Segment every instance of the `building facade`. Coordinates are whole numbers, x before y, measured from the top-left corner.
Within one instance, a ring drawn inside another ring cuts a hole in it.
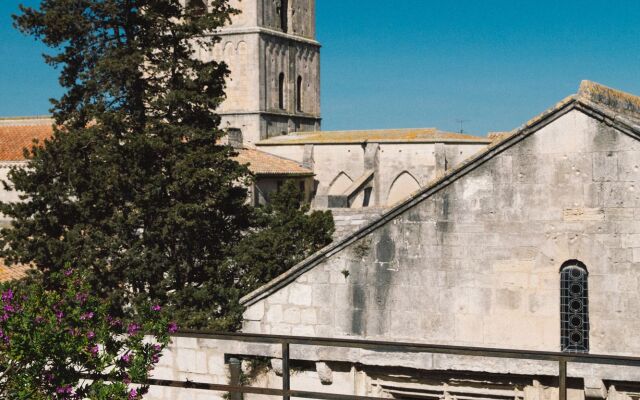
[[[231,23],[217,33],[221,39],[214,49],[200,52],[199,57],[225,61],[232,73],[227,81],[226,99],[219,110],[222,120],[222,128],[236,128],[242,130],[246,146],[250,146],[260,140],[293,132],[320,130],[320,44],[316,41],[315,20],[315,0],[233,0],[229,3],[240,12],[232,17]]]
[[[363,227],[337,241],[244,298],[244,332],[374,340],[608,355],[637,356],[640,352],[637,332],[640,325],[640,194],[640,98],[590,82],[583,82],[579,91],[450,170]],[[437,354],[389,353],[366,350],[293,346],[291,356],[297,368],[290,381],[294,389],[405,399],[553,400],[558,398],[557,364],[533,360],[525,361]],[[219,383],[229,382],[224,362],[229,355],[249,361],[257,356],[270,358],[270,364],[255,377],[254,386],[280,387],[278,347],[178,337],[157,373],[157,377]],[[640,395],[640,368],[611,365],[595,366],[570,363],[567,371],[569,399],[636,400]],[[154,388],[151,399],[178,398],[179,390]]]

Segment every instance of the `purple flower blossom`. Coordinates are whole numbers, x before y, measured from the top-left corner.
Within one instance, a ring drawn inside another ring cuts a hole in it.
[[[136,389],[132,389],[129,394],[129,399],[136,399],[138,396],[138,391]]]
[[[154,352],[158,353],[159,352],[162,350],[162,346],[159,344],[153,344],[152,349],[153,347]]]
[[[8,289],[4,292],[3,292],[1,297],[3,302],[8,302],[12,300],[14,296],[14,291],[13,293],[12,289]]]
[[[59,322],[64,316],[64,313],[61,311],[57,311],[55,314],[56,317]]]
[[[92,355],[97,355],[99,351],[99,347],[96,345],[92,345],[94,346],[90,346],[89,349],[90,353],[94,354]]]
[[[168,325],[168,331],[169,333],[173,333],[177,332],[178,328],[178,327],[177,323],[173,322],[170,322]]]
[[[95,338],[96,335],[95,334],[93,331],[89,331],[86,335],[88,339],[92,339]]]
[[[4,307],[4,311],[8,313],[12,313],[15,312],[15,308],[11,305],[5,305]]]
[[[70,269],[68,269],[64,271],[64,275],[67,276],[67,277],[72,275],[74,271],[71,267]]]
[[[86,293],[79,293],[77,294],[76,294],[75,298],[78,303],[83,304],[85,303],[88,297],[88,294]]]
[[[129,353],[125,353],[121,358],[122,361],[127,364],[131,361],[131,355]]]
[[[157,311],[155,312],[161,311],[161,306],[156,304],[155,306],[154,304],[151,308],[152,311]]]
[[[64,385],[66,386],[61,386],[56,388],[56,393],[61,394],[72,394],[73,392],[71,385]]]
[[[94,314],[93,312],[86,312],[80,316],[80,320],[88,320],[93,318]]]
[[[135,335],[140,329],[140,325],[139,325],[135,323],[132,323],[128,325],[128,329],[127,330],[130,336],[131,335]]]

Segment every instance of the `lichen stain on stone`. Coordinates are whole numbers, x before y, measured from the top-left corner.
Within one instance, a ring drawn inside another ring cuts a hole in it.
[[[377,261],[381,263],[388,263],[392,262],[395,258],[396,249],[394,240],[390,236],[387,229],[383,230],[379,241],[376,246],[376,251]]]
[[[356,335],[360,335],[364,334],[364,330],[366,309],[366,295],[365,290],[363,285],[351,285],[352,312],[351,321],[351,333]]]
[[[603,123],[600,123],[597,128],[597,131],[593,138],[594,151],[609,151],[613,148],[617,148],[617,144],[619,140],[619,135],[617,131]]]

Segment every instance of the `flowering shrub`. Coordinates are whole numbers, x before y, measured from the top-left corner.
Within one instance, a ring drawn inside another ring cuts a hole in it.
[[[47,277],[47,287],[56,287],[56,291],[47,289],[36,279],[23,282],[14,282],[1,287],[0,310],[0,399],[114,399],[131,400],[140,399],[149,388],[144,383],[169,339],[168,334],[177,328],[165,318],[159,306],[151,305],[137,313],[135,320],[125,321],[111,317],[108,312],[109,304],[92,295],[84,277],[79,271],[69,269],[65,272]]]

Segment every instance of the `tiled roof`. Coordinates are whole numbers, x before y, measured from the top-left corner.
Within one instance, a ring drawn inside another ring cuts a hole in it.
[[[235,158],[240,164],[248,164],[250,171],[257,175],[270,175],[293,176],[309,176],[313,175],[313,171],[303,167],[297,162],[257,150],[253,149],[244,148],[242,149],[237,149],[238,154]]]
[[[32,148],[34,138],[38,139],[39,143],[43,143],[44,139],[51,137],[52,133],[52,126],[48,119],[46,122],[26,125],[15,125],[0,123],[0,161],[20,161],[24,160],[23,148]]]
[[[40,143],[45,139],[51,137],[52,133],[51,119],[38,120],[25,118],[17,119],[0,119],[0,161],[24,161],[23,148],[33,145],[33,139],[38,139]],[[254,149],[240,149],[236,160],[243,164],[249,164],[249,170],[258,175],[278,175],[305,176],[314,175],[311,170],[303,167],[294,161],[276,156]],[[21,123],[29,121],[28,126]]]
[[[31,267],[27,265],[18,265],[6,266],[3,260],[0,259],[0,283],[8,282],[9,281],[16,280],[24,278],[27,274]]]
[[[271,138],[258,142],[257,145],[307,144],[343,144],[369,142],[385,142],[394,143],[417,142],[467,142],[488,143],[492,142],[486,138],[457,133],[440,131],[435,128],[419,128],[415,129],[395,129],[373,130],[335,131],[320,131],[280,136]]]

